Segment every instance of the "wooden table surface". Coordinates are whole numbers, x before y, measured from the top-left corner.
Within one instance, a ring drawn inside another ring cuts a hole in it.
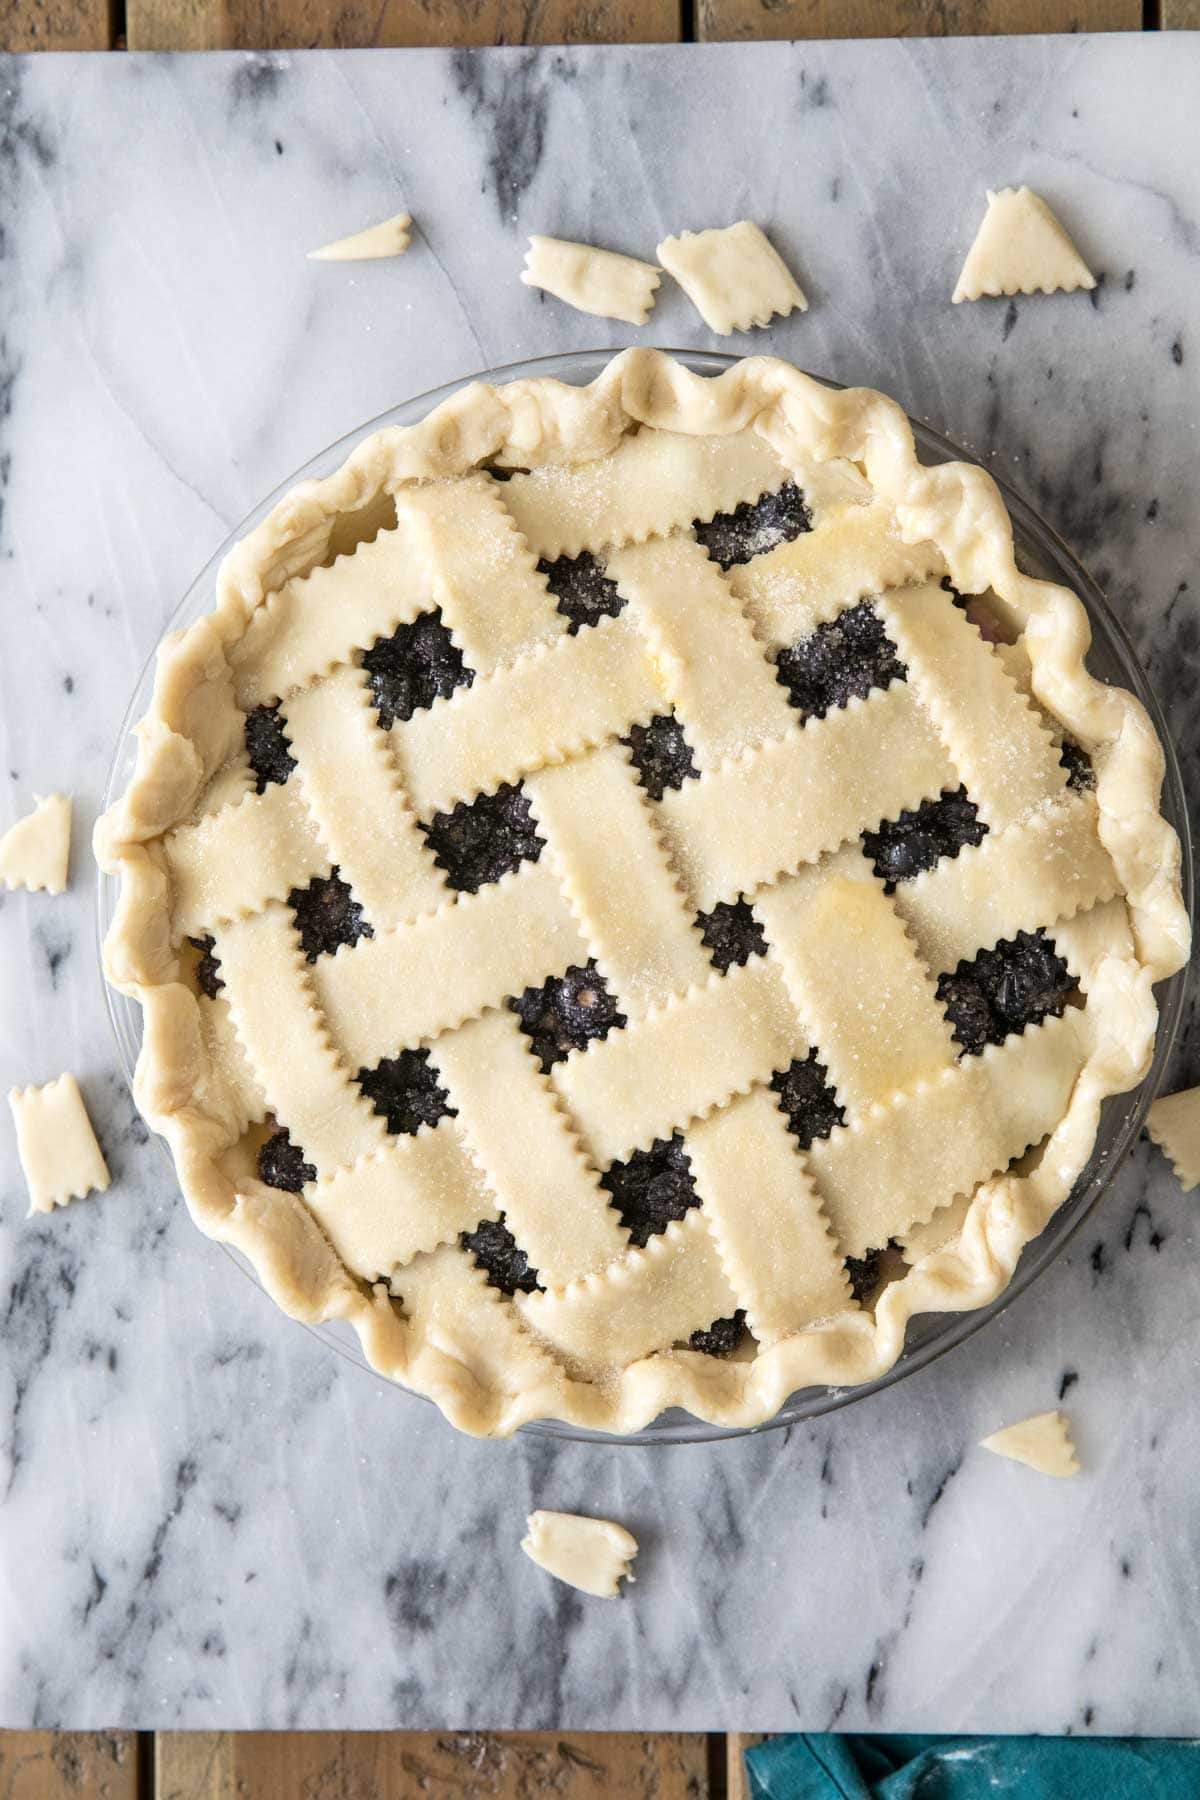
[[[1200,28],[1200,0],[381,0],[0,0],[0,47],[9,51],[207,50],[772,39]],[[742,1739],[721,1734],[453,1733],[113,1733],[0,1732],[0,1800],[415,1800],[422,1796],[531,1800],[543,1794],[561,1800],[743,1800]]]

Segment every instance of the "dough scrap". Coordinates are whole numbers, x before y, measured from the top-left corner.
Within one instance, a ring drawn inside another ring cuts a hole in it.
[[[1096,281],[1067,232],[1044,200],[1027,186],[987,192],[987,210],[966,259],[953,294],[953,303],[980,298],[1094,289]]]
[[[622,320],[633,325],[643,325],[653,307],[662,273],[653,265],[593,246],[532,234],[521,279],[524,284],[546,291],[583,313]]]
[[[1080,1466],[1071,1437],[1066,1416],[1058,1411],[1048,1411],[1008,1426],[981,1440],[981,1447],[1051,1476],[1065,1478],[1078,1474]]]
[[[1150,1108],[1146,1128],[1150,1137],[1170,1161],[1184,1192],[1189,1192],[1200,1183],[1200,1085],[1157,1099]]]
[[[773,315],[788,316],[795,307],[806,312],[808,300],[783,261],[757,224],[743,220],[725,228],[683,233],[664,239],[655,250],[659,261],[680,284],[711,330],[721,335],[768,324]]]
[[[10,1089],[8,1097],[16,1128],[19,1157],[30,1195],[30,1212],[49,1212],[95,1190],[107,1190],[111,1179],[74,1075],[66,1073],[45,1085]]]
[[[538,1509],[527,1517],[528,1532],[520,1547],[530,1559],[552,1576],[578,1589],[601,1598],[618,1597],[620,1579],[635,1580],[630,1568],[639,1548],[636,1539],[626,1529],[612,1521]]]
[[[35,795],[35,810],[10,827],[0,840],[0,879],[7,887],[61,894],[66,887],[71,833],[71,798],[63,793],[46,796]]]
[[[408,212],[401,212],[391,218],[307,253],[310,260],[350,261],[383,259],[401,255],[409,248],[412,219]]]

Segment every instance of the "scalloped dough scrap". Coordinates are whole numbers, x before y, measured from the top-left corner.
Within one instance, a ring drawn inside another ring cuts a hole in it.
[[[1185,1193],[1200,1185],[1200,1085],[1156,1100],[1149,1110],[1146,1129],[1154,1142],[1170,1161]]]
[[[631,1533],[615,1522],[540,1509],[527,1517],[528,1535],[521,1541],[521,1548],[534,1563],[557,1579],[598,1598],[618,1598],[620,1580],[636,1581],[631,1568],[639,1546]]]
[[[408,212],[402,212],[386,220],[307,253],[309,260],[350,261],[386,259],[402,255],[409,248],[412,219]]]
[[[1002,1429],[980,1441],[980,1447],[1058,1479],[1078,1475],[1080,1467],[1065,1415],[1058,1411],[1047,1411]]]
[[[66,1073],[46,1085],[10,1089],[8,1097],[16,1128],[19,1158],[28,1186],[32,1212],[46,1212],[109,1186],[110,1176],[74,1076]]]
[[[0,879],[7,887],[61,894],[66,888],[71,834],[71,798],[63,793],[43,797],[35,795],[35,810],[12,825],[0,840]]]
[[[637,326],[645,323],[653,306],[662,275],[656,267],[627,256],[584,244],[531,234],[521,279],[525,285],[546,291],[577,310],[595,316],[614,318]]]
[[[954,304],[990,297],[1092,290],[1096,281],[1067,232],[1045,201],[1026,185],[1017,189],[987,190],[987,210],[966,259],[953,294]]]
[[[774,315],[787,316],[795,309],[807,311],[808,299],[757,223],[742,220],[726,228],[681,233],[663,240],[655,250],[659,261],[678,282],[712,331],[722,335],[767,325]]]

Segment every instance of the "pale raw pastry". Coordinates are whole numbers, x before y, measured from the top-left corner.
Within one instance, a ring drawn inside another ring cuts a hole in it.
[[[1149,1135],[1170,1161],[1184,1191],[1189,1192],[1200,1183],[1200,1087],[1194,1087],[1156,1100],[1149,1110],[1146,1127]]]
[[[188,1203],[205,1231],[243,1250],[278,1303],[296,1317],[349,1320],[378,1371],[430,1396],[464,1430],[498,1436],[540,1416],[630,1433],[674,1405],[721,1425],[762,1423],[797,1389],[873,1381],[894,1364],[913,1313],[978,1308],[995,1298],[1090,1159],[1101,1101],[1143,1076],[1157,1025],[1151,984],[1187,958],[1178,841],[1157,810],[1163,755],[1137,699],[1085,671],[1086,618],[1075,595],[1021,574],[998,490],[976,467],[920,465],[901,409],[871,391],[833,392],[778,360],[752,359],[705,380],[656,351],[635,350],[584,389],[545,379],[465,387],[421,424],[368,437],[334,476],[296,489],[224,561],[211,614],[164,644],[132,784],[96,830],[97,857],[122,883],[105,969],[145,1012],[136,1098],[173,1150]],[[973,596],[997,628],[981,634],[952,591]]]
[[[637,326],[645,323],[655,303],[655,292],[661,281],[660,271],[653,265],[588,245],[532,234],[521,279],[526,285],[544,290],[578,310],[596,316],[614,318]]]
[[[954,304],[981,298],[1094,289],[1095,279],[1059,220],[1039,195],[1026,186],[987,192],[987,210],[966,259],[953,294]]]
[[[725,228],[681,233],[663,240],[656,249],[657,258],[684,290],[710,329],[721,335],[766,326],[774,315],[787,316],[795,309],[807,311],[808,300],[787,267],[758,225],[747,220]]]
[[[999,1430],[980,1441],[980,1447],[1053,1477],[1068,1478],[1078,1474],[1080,1467],[1066,1418],[1060,1411],[1048,1411]]]
[[[638,1552],[638,1542],[629,1531],[612,1521],[538,1509],[527,1518],[528,1533],[520,1547],[535,1564],[559,1580],[598,1598],[618,1597],[622,1578],[633,1583],[632,1563]]]
[[[392,258],[403,254],[409,248],[412,219],[408,212],[401,212],[393,217],[307,253],[309,260],[354,261]]]
[[[95,1190],[106,1190],[111,1180],[74,1075],[67,1073],[45,1085],[10,1089],[8,1097],[16,1128],[19,1157],[28,1187],[31,1212],[49,1212]]]
[[[7,887],[61,894],[66,888],[71,834],[71,798],[63,793],[35,797],[35,810],[10,827],[0,839],[0,879]]]

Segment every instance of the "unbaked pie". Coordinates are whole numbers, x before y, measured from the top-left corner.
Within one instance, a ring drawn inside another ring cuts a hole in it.
[[[165,641],[129,791],[97,826],[97,856],[122,882],[106,972],[144,1011],[136,1098],[172,1148],[186,1199],[203,1230],[243,1250],[283,1309],[307,1320],[350,1320],[376,1369],[432,1397],[460,1428],[499,1435],[544,1415],[628,1433],[673,1405],[723,1425],[762,1422],[803,1387],[873,1380],[895,1363],[914,1312],[975,1309],[996,1296],[1089,1160],[1103,1097],[1137,1084],[1157,1025],[1151,985],[1186,958],[1178,841],[1157,810],[1163,753],[1137,700],[1086,673],[1087,617],[1074,595],[1018,572],[1009,520],[993,482],[973,465],[920,466],[903,412],[872,391],[833,392],[780,361],[755,357],[710,380],[651,350],[631,350],[586,389],[541,379],[465,387],[416,427],[377,432],[329,479],[295,488],[224,562],[212,614]]]

